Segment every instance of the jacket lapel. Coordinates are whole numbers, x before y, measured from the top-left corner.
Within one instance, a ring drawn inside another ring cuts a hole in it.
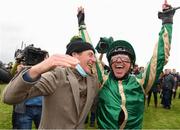
[[[83,110],[80,115],[79,122],[80,123],[84,117],[85,118],[86,118],[85,115],[87,112],[88,111],[89,113],[89,110],[87,110],[91,108],[88,108],[92,106],[89,106],[89,103],[92,96],[91,97],[92,93],[91,94],[92,90],[92,85],[91,81],[89,77],[87,77],[87,97],[86,102],[84,106]]]
[[[72,74],[68,74],[67,76],[71,85],[70,85],[72,89],[73,94],[75,102],[78,115],[79,115],[79,96],[80,98],[78,83],[77,78],[74,76],[71,75],[75,75],[71,73]],[[67,72],[69,73],[71,72]]]

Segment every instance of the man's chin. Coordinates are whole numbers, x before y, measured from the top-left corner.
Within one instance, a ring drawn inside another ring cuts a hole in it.
[[[92,74],[92,72],[93,71],[89,70],[84,71],[88,74]]]
[[[115,76],[116,78],[120,79],[125,75],[120,75],[116,74]]]
[[[86,73],[90,73],[91,72],[91,68],[87,65],[84,69],[84,70]]]

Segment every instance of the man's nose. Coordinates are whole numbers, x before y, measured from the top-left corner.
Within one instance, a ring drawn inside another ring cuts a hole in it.
[[[116,61],[117,62],[122,62],[122,60],[119,56]]]
[[[93,62],[96,62],[96,57],[93,57],[91,58]]]

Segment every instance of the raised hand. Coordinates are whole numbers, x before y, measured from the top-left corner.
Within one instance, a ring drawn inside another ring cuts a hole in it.
[[[171,5],[170,6],[167,2],[167,0],[165,0],[163,5],[162,6],[162,11],[168,10],[168,9],[172,8]]]
[[[85,19],[84,9],[81,5],[78,9],[77,15],[78,21],[78,25],[80,26],[81,25],[85,25],[84,19]]]
[[[162,20],[162,24],[172,23],[171,24],[173,23],[173,18],[175,11],[174,7],[173,9],[171,5],[167,3],[167,0],[165,0],[164,4],[162,6],[162,12],[158,12],[158,18]]]
[[[29,70],[29,74],[32,79],[34,79],[38,77],[42,74],[52,69],[53,69],[58,66],[63,67],[70,67],[75,68],[75,67],[79,62],[79,60],[69,55],[63,55],[55,54],[57,55],[53,55],[46,59],[40,63],[34,66],[31,66],[33,67]]]

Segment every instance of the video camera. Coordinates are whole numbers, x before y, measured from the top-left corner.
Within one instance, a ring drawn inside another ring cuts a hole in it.
[[[112,37],[106,38],[108,37],[101,37],[96,47],[96,51],[97,49],[98,53],[102,53],[102,54],[106,53],[110,45],[113,41],[113,38]]]
[[[23,65],[27,65],[30,66],[35,65],[39,63],[44,60],[48,53],[47,51],[42,50],[39,48],[34,47],[34,45],[32,44],[26,47],[22,50],[23,49],[17,49],[14,56],[17,62],[19,63],[23,63]]]
[[[11,80],[12,76],[8,69],[6,68],[2,61],[0,61],[0,84],[2,82],[3,83],[7,83]]]

